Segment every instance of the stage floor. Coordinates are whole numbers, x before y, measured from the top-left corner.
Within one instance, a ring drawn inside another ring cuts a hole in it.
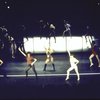
[[[91,68],[89,67],[89,63],[88,56],[84,55],[83,56],[79,55],[76,55],[76,58],[79,59],[80,63],[79,64],[80,81],[77,81],[77,79],[76,75],[74,71],[71,72],[70,79],[67,81],[65,81],[66,76],[66,72],[67,70],[70,66],[68,58],[68,56],[64,55],[54,55],[55,62],[54,60],[56,71],[53,71],[53,69],[51,65],[48,65],[47,67],[47,71],[43,71],[45,56],[43,55],[37,55],[36,57],[38,60],[35,65],[37,73],[38,73],[38,77],[37,81],[34,74],[31,69],[29,72],[29,76],[28,79],[26,79],[25,74],[25,70],[27,66],[26,62],[24,61],[10,61],[5,63],[0,69],[0,99],[34,99],[32,98],[39,99],[48,99],[46,98],[53,99],[67,99],[65,98],[72,99],[92,99],[96,99],[100,98],[99,92],[98,92],[100,89],[100,68],[96,67],[98,66],[94,66]]]

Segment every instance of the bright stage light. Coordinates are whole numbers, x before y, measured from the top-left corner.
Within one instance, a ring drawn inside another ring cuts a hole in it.
[[[73,51],[77,51],[82,50],[82,44],[83,40],[82,42],[82,37],[67,37],[67,46],[68,50]]]
[[[33,52],[33,38],[28,38],[28,41],[25,37],[24,39],[24,47],[26,52]]]
[[[10,6],[7,6],[8,9],[10,9]]]
[[[85,51],[89,49],[90,47],[91,49],[90,41],[92,41],[90,37],[88,35],[87,37],[83,36],[81,38],[81,36],[79,37],[63,37],[65,38],[61,37],[56,37],[56,44],[54,38],[55,37],[51,37],[49,41],[49,38],[44,37],[40,39],[40,37],[38,37],[28,38],[28,41],[25,37],[24,39],[25,45],[24,43],[25,51],[27,52],[29,51],[35,53],[45,53],[45,47],[49,47],[49,44],[51,48],[54,49],[55,52],[67,52],[67,49],[71,51]]]

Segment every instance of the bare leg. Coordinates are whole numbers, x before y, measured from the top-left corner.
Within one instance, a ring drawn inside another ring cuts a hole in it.
[[[100,67],[100,60],[98,55],[96,55],[96,56],[98,63],[98,67]]]
[[[89,58],[90,63],[90,67],[93,66],[92,58],[94,57],[94,54],[91,54]]]
[[[71,31],[72,30],[68,30],[69,35],[72,39]]]
[[[67,70],[67,76],[65,80],[68,80],[69,78],[70,71],[71,71],[75,68],[71,67]]]
[[[80,80],[80,76],[78,71],[78,67],[76,65],[75,70],[75,71],[77,75],[77,80],[79,81]]]

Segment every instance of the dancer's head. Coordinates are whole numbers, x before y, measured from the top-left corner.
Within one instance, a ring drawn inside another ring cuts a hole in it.
[[[26,54],[27,58],[28,56],[32,56],[32,53],[31,52],[27,52]]]

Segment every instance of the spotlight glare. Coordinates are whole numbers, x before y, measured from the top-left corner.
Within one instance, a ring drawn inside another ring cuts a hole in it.
[[[10,6],[7,6],[8,9],[10,9]]]

